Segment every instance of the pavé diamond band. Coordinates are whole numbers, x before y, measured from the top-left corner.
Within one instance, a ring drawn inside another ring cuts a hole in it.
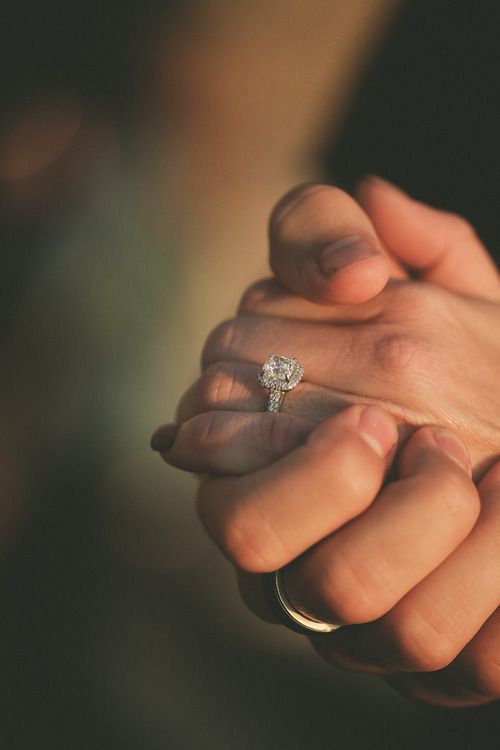
[[[296,387],[302,379],[304,371],[302,366],[297,359],[274,354],[271,354],[262,367],[257,377],[257,382],[262,386],[269,390],[269,394],[266,409],[269,412],[279,412],[285,393]]]

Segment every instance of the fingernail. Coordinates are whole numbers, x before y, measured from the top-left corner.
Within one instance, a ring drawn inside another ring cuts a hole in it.
[[[436,443],[439,448],[469,474],[471,473],[471,466],[468,452],[462,441],[455,435],[447,430],[441,428],[434,431],[433,436]]]
[[[359,428],[361,436],[365,441],[379,456],[383,457],[387,456],[396,443],[398,435],[395,421],[391,416],[381,409],[377,407],[368,406],[362,412],[359,419]]]
[[[165,452],[171,449],[175,442],[179,430],[179,426],[174,424],[170,424],[162,426],[156,430],[151,439],[150,443],[152,450],[159,452]]]
[[[323,249],[321,254],[318,259],[318,264],[323,275],[329,277],[342,268],[370,257],[381,254],[372,244],[362,237],[358,236],[349,236],[341,239]]]

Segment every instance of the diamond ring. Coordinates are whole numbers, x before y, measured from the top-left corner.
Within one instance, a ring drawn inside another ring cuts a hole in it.
[[[285,393],[296,387],[302,379],[304,372],[302,365],[296,359],[274,354],[271,354],[263,365],[257,377],[257,382],[262,386],[269,390],[269,395],[266,408],[267,412],[279,412]]]

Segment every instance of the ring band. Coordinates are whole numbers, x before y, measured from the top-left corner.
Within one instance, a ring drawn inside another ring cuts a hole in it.
[[[279,412],[285,393],[296,387],[302,379],[304,371],[302,366],[297,359],[274,354],[271,354],[261,368],[257,377],[257,382],[262,386],[270,390],[266,407],[266,411],[275,413]]]
[[[262,578],[263,589],[267,600],[272,610],[282,624],[295,632],[307,635],[311,635],[312,633],[327,634],[331,633],[337,630],[342,626],[336,623],[330,623],[316,619],[308,615],[306,615],[295,607],[290,600],[286,592],[284,580],[284,575],[287,568],[282,568],[271,573],[264,574]]]

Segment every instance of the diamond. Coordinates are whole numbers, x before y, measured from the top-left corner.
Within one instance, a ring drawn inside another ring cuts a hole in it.
[[[286,391],[291,390],[299,384],[303,376],[303,369],[297,359],[274,354],[271,354],[262,367],[257,378],[259,384],[269,389],[275,389],[281,391]]]

